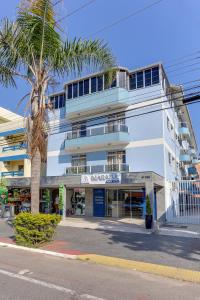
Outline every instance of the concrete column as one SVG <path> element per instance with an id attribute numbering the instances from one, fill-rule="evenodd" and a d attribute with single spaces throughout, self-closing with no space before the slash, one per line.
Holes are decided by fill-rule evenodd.
<path id="1" fill-rule="evenodd" d="M 93 217 L 93 189 L 91 188 L 86 188 L 85 191 L 85 216 L 91 217 L 92 215 Z"/>
<path id="2" fill-rule="evenodd" d="M 64 186 L 63 197 L 63 210 L 62 219 L 64 220 L 66 216 L 66 186 Z"/>
<path id="3" fill-rule="evenodd" d="M 158 189 L 157 189 L 156 193 L 157 203 L 157 220 L 160 222 L 164 222 L 166 220 L 166 216 L 165 201 L 165 188 L 163 187 Z"/>
<path id="4" fill-rule="evenodd" d="M 65 206 L 66 210 L 69 209 L 73 208 L 71 206 L 71 199 L 73 195 L 73 189 L 66 189 L 66 193 Z"/>
<path id="5" fill-rule="evenodd" d="M 24 177 L 31 177 L 31 160 L 29 159 L 24 159 Z"/>

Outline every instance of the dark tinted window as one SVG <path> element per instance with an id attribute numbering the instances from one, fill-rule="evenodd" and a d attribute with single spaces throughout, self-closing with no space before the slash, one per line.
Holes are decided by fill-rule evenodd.
<path id="1" fill-rule="evenodd" d="M 61 108 L 65 106 L 65 94 L 61 94 L 59 100 L 59 107 Z"/>
<path id="2" fill-rule="evenodd" d="M 78 95 L 78 85 L 79 84 L 75 83 L 73 85 L 73 98 L 76 98 Z"/>
<path id="3" fill-rule="evenodd" d="M 152 68 L 152 84 L 156 84 L 159 83 L 159 67 L 156 67 Z"/>
<path id="4" fill-rule="evenodd" d="M 130 88 L 131 90 L 136 89 L 136 75 L 135 74 L 131 74 L 129 78 L 129 82 Z"/>
<path id="5" fill-rule="evenodd" d="M 68 85 L 68 99 L 71 99 L 72 97 L 72 84 Z"/>
<path id="6" fill-rule="evenodd" d="M 93 93 L 97 91 L 97 78 L 96 77 L 92 77 L 91 80 L 91 93 Z"/>
<path id="7" fill-rule="evenodd" d="M 151 69 L 147 69 L 149 70 L 145 70 L 145 86 L 150 86 L 151 84 Z"/>
<path id="8" fill-rule="evenodd" d="M 141 72 L 137 72 L 137 88 L 142 88 L 144 84 L 143 81 L 143 71 Z"/>
<path id="9" fill-rule="evenodd" d="M 79 96 L 82 96 L 83 94 L 83 81 L 80 81 L 79 84 Z"/>
<path id="10" fill-rule="evenodd" d="M 57 109 L 59 108 L 58 96 L 55 96 L 55 104 L 54 108 Z"/>
<path id="11" fill-rule="evenodd" d="M 103 89 L 103 76 L 98 76 L 97 79 L 97 87 L 98 91 L 102 91 Z"/>
<path id="12" fill-rule="evenodd" d="M 116 87 L 116 78 L 112 81 L 111 86 L 111 88 Z"/>
<path id="13" fill-rule="evenodd" d="M 85 79 L 87 80 L 84 80 L 84 94 L 89 94 L 89 79 Z"/>

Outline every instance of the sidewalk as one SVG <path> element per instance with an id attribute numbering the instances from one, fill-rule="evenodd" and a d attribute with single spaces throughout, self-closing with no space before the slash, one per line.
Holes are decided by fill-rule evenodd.
<path id="1" fill-rule="evenodd" d="M 157 229 L 147 230 L 145 228 L 144 220 L 138 219 L 131 219 L 127 218 L 121 219 L 112 219 L 98 218 L 90 217 L 92 218 L 74 217 L 67 217 L 66 219 L 61 221 L 60 226 L 87 229 L 103 230 L 112 231 L 124 232 L 144 234 L 150 234 L 155 233 L 153 234 L 172 236 L 192 238 L 200 238 L 200 225 L 190 225 L 172 224 L 168 223 L 161 226 Z"/>
<path id="2" fill-rule="evenodd" d="M 74 217 L 67 217 L 66 219 L 61 221 L 60 226 L 86 229 L 105 230 L 123 232 L 138 233 L 147 234 L 151 234 L 153 230 L 146 230 L 145 227 L 144 220 L 136 219 L 128 219 L 130 218 L 122 219 L 114 219 L 98 218 L 90 217 L 92 218 Z"/>

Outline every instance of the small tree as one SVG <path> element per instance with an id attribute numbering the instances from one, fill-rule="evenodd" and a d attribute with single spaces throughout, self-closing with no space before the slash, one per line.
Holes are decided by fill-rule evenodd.
<path id="1" fill-rule="evenodd" d="M 152 215 L 152 211 L 150 199 L 149 195 L 147 195 L 146 198 L 146 215 Z"/>
<path id="2" fill-rule="evenodd" d="M 29 84 L 30 92 L 22 99 L 28 99 L 27 107 L 30 107 L 30 116 L 28 119 L 28 137 L 31 160 L 31 212 L 36 214 L 39 210 L 39 193 L 40 181 L 41 161 L 45 161 L 46 157 L 47 127 L 46 112 L 46 103 L 48 88 L 55 82 L 55 78 L 63 78 L 64 76 L 75 72 L 79 74 L 84 70 L 85 66 L 92 66 L 96 69 L 105 70 L 110 70 L 115 64 L 111 51 L 106 44 L 99 40 L 74 39 L 74 40 L 67 39 L 63 40 L 59 25 L 56 20 L 56 5 L 60 1 L 50 0 L 21 0 L 17 13 L 16 19 L 13 23 L 7 19 L 3 20 L 0 29 L 0 83 L 5 86 L 16 85 L 16 78 L 20 78 Z"/>

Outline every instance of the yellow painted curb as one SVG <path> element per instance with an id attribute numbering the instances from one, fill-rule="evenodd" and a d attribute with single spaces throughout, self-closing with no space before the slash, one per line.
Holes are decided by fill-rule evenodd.
<path id="1" fill-rule="evenodd" d="M 100 264 L 109 266 L 113 266 L 123 268 L 140 271 L 142 272 L 149 273 L 166 277 L 181 280 L 197 283 L 200 283 L 200 272 L 187 269 L 177 268 L 168 266 L 149 263 L 129 260 L 112 257 L 106 256 L 97 255 L 93 254 L 88 254 L 90 255 L 79 255 L 78 254 L 77 259 L 84 261 L 87 261 Z"/>

